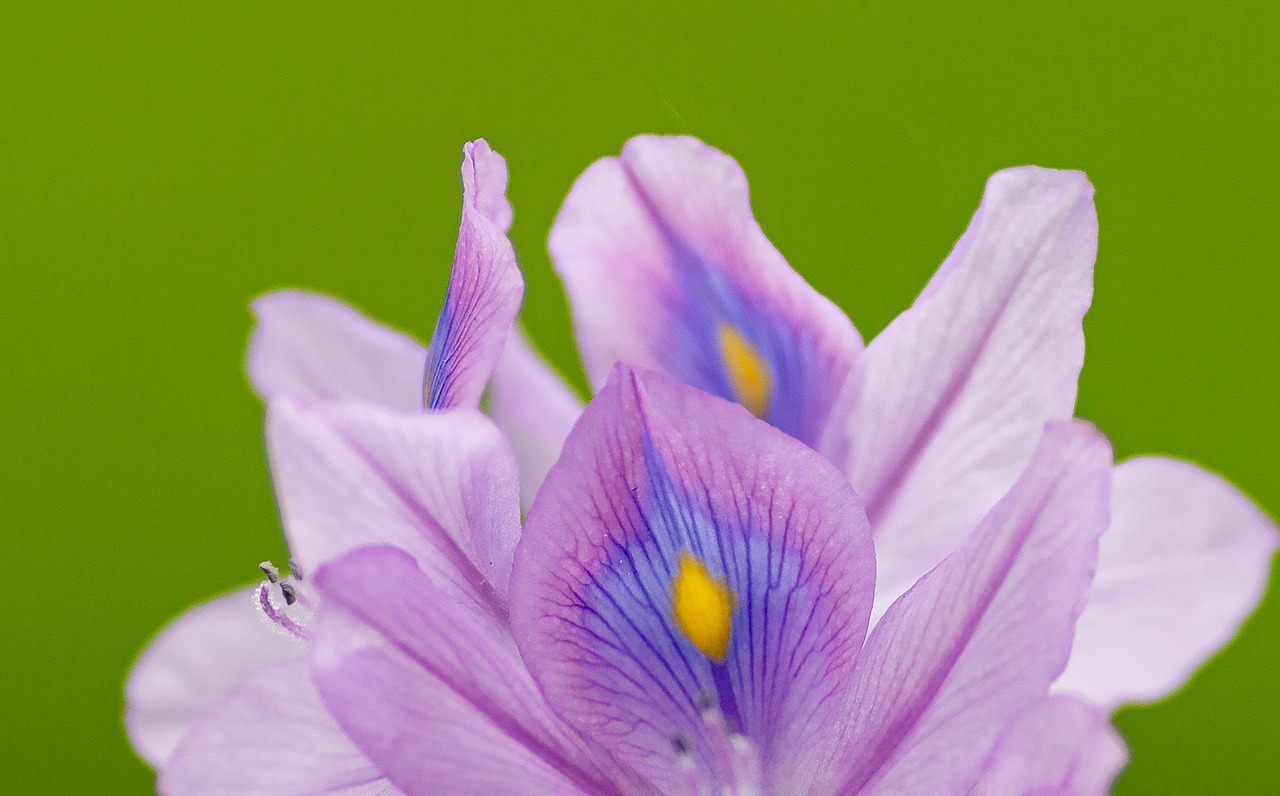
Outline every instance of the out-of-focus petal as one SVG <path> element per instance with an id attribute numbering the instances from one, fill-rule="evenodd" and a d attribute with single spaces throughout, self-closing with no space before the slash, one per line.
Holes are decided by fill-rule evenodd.
<path id="1" fill-rule="evenodd" d="M 498 360 L 523 298 L 524 282 L 506 231 L 511 221 L 511 208 L 505 197 L 507 171 L 505 161 L 481 139 L 464 146 L 463 178 L 464 194 L 461 226 L 446 296 L 429 346 L 424 381 L 421 391 L 428 409 L 476 408 Z"/>
<path id="2" fill-rule="evenodd" d="M 559 456 L 565 439 L 582 411 L 582 403 L 564 381 L 531 346 L 518 327 L 513 327 L 491 381 L 486 410 L 511 444 L 519 467 L 522 505 L 528 508 L 551 466 Z"/>
<path id="3" fill-rule="evenodd" d="M 604 382 L 615 360 L 662 371 L 683 382 L 743 404 L 774 425 L 810 445 L 816 442 L 851 364 L 863 344 L 845 315 L 794 272 L 761 231 L 752 214 L 745 175 L 733 159 L 695 139 L 642 136 L 627 142 L 620 157 L 600 160 L 579 177 L 561 210 L 548 240 L 552 256 L 571 298 L 578 338 L 587 370 L 597 387 Z"/>
<path id="4" fill-rule="evenodd" d="M 1098 537 L 1107 526 L 1110 497 L 1111 458 L 1108 442 L 1085 424 L 1054 423 L 1047 425 L 1040 445 L 1024 474 L 959 548 L 893 604 L 871 634 L 856 668 L 847 761 L 850 773 L 840 793 L 965 793 L 973 784 L 999 733 L 1020 713 L 1045 696 L 1066 663 L 1077 614 L 1094 574 Z"/>
<path id="5" fill-rule="evenodd" d="M 714 704 L 758 753 L 766 793 L 804 793 L 839 740 L 830 728 L 841 723 L 852 663 L 865 634 L 873 586 L 873 552 L 864 515 L 848 482 L 813 450 L 750 416 L 743 408 L 652 373 L 619 367 L 576 424 L 529 513 L 512 580 L 512 625 L 523 656 L 555 708 L 583 732 L 643 774 L 663 792 L 684 792 L 675 745 L 688 755 L 714 793 L 726 782 L 717 762 L 716 735 L 703 713 Z M 693 632 L 681 620 L 681 585 L 703 590 L 688 606 L 706 608 L 707 633 Z"/>
<path id="6" fill-rule="evenodd" d="M 349 305 L 328 296 L 296 290 L 280 290 L 261 296 L 252 303 L 256 323 L 249 343 L 247 369 L 251 382 L 264 401 L 283 394 L 305 402 L 345 399 L 360 399 L 403 411 L 422 409 L 422 375 L 426 360 L 426 349 L 411 337 L 374 322 Z"/>
<path id="7" fill-rule="evenodd" d="M 160 769 L 157 791 L 168 796 L 224 796 L 231 794 L 250 796 L 281 796 L 287 794 L 340 794 L 344 796 L 389 796 L 400 793 L 350 742 L 322 704 L 310 678 L 306 660 L 301 658 L 264 668 L 209 708 L 194 724 L 167 762 Z"/>
<path id="8" fill-rule="evenodd" d="M 1033 451 L 1045 422 L 1071 417 L 1084 349 L 1081 321 L 1090 304 L 1097 229 L 1091 186 L 1083 174 L 1026 167 L 1001 171 L 989 179 L 982 203 L 968 230 L 919 299 L 872 342 L 855 364 L 822 450 L 845 469 L 864 502 L 876 538 L 878 569 L 876 614 L 951 551 L 1014 481 Z"/>
<path id="9" fill-rule="evenodd" d="M 304 407 L 285 399 L 268 406 L 267 443 L 272 474 L 289 547 L 306 573 L 349 550 L 370 544 L 390 543 L 413 554 L 431 575 L 456 593 L 503 613 L 514 548 L 519 536 L 518 474 L 509 446 L 489 420 L 475 411 L 457 410 L 442 414 L 392 412 L 370 404 L 350 403 Z"/>
<path id="10" fill-rule="evenodd" d="M 322 697 L 353 740 L 395 782 L 409 794 L 614 794 L 621 793 L 595 766 L 583 742 L 551 712 L 517 654 L 508 630 L 485 614 L 476 614 L 434 585 L 409 556 L 394 548 L 383 546 L 358 550 L 321 569 L 316 579 L 324 598 L 313 648 L 313 668 Z"/>
<path id="11" fill-rule="evenodd" d="M 125 686 L 125 724 L 131 741 L 140 756 L 156 767 L 165 761 L 198 714 L 254 672 L 273 663 L 302 655 L 306 648 L 301 640 L 280 630 L 258 611 L 254 589 L 243 589 L 212 599 L 191 609 L 162 629 L 135 662 Z"/>
<path id="12" fill-rule="evenodd" d="M 1106 711 L 1074 697 L 1058 695 L 1044 700 L 1023 714 L 1004 732 L 970 796 L 1087 796 L 1108 794 L 1113 781 L 1128 762 L 1128 751 L 1124 741 L 1109 723 Z"/>
<path id="13" fill-rule="evenodd" d="M 1155 457 L 1130 460 L 1116 467 L 1112 525 L 1102 539 L 1097 577 L 1078 627 L 1070 662 L 1058 685 L 1112 708 L 1123 702 L 1158 699 L 1183 684 L 1205 660 L 1229 641 L 1258 603 L 1265 589 L 1278 536 L 1276 525 L 1245 496 L 1221 478 L 1187 462 Z"/>

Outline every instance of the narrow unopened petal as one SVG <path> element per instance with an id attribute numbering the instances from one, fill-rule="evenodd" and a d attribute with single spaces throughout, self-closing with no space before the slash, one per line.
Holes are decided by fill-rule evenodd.
<path id="1" fill-rule="evenodd" d="M 556 708 L 580 730 L 642 773 L 664 793 L 685 793 L 688 775 L 715 793 L 759 780 L 767 793 L 804 793 L 833 756 L 852 664 L 867 627 L 874 565 L 869 532 L 856 496 L 838 472 L 812 450 L 729 403 L 659 375 L 622 367 L 587 407 L 530 511 L 512 580 L 512 624 L 524 658 Z"/>
<path id="2" fill-rule="evenodd" d="M 349 740 L 323 706 L 309 676 L 306 660 L 301 658 L 265 667 L 204 712 L 169 759 L 160 769 L 157 791 L 168 796 L 278 796 L 282 794 L 332 794 L 344 796 L 391 796 L 400 793 Z"/>
<path id="3" fill-rule="evenodd" d="M 1003 728 L 1043 696 L 1066 664 L 1077 613 L 1093 577 L 1099 536 L 1106 527 L 1110 500 L 1110 448 L 1106 441 L 1086 424 L 1049 424 L 1030 466 L 962 546 L 894 603 L 872 632 L 857 665 L 847 761 L 850 773 L 839 793 L 965 793 L 977 779 L 982 764 Z"/>
<path id="4" fill-rule="evenodd" d="M 733 159 L 693 138 L 642 136 L 627 142 L 620 157 L 597 161 L 577 180 L 554 225 L 548 246 L 571 299 L 578 339 L 589 375 L 598 388 L 616 360 L 662 371 L 683 382 L 741 404 L 780 429 L 811 445 L 816 443 L 836 395 L 862 342 L 843 312 L 809 287 L 769 242 L 753 217 L 745 175 Z"/>
<path id="5" fill-rule="evenodd" d="M 919 299 L 872 342 L 855 366 L 823 450 L 843 466 L 865 503 L 876 539 L 878 560 L 877 613 L 950 552 L 1014 481 L 1032 454 L 1045 422 L 1071 417 L 1085 348 L 1081 320 L 1090 304 L 1097 229 L 1091 186 L 1083 174 L 1026 167 L 999 172 L 989 179 L 981 206 L 963 237 Z"/>
<path id="6" fill-rule="evenodd" d="M 505 161 L 481 139 L 465 146 L 462 170 L 464 189 L 462 221 L 446 296 L 430 343 L 422 386 L 423 401 L 428 409 L 476 408 L 499 357 L 523 297 L 524 283 L 506 233 L 511 221 L 511 208 L 505 197 L 507 174 Z"/>
<path id="7" fill-rule="evenodd" d="M 1110 792 L 1112 782 L 1128 762 L 1128 751 L 1123 740 L 1108 721 L 1107 711 L 1075 697 L 1060 695 L 1043 700 L 1019 717 L 1005 730 L 987 764 L 981 779 L 971 792 L 971 796 L 1102 796 Z"/>
<path id="8" fill-rule="evenodd" d="M 1171 459 L 1153 457 L 1130 460 L 1116 467 L 1114 504 L 1111 526 L 1102 540 L 1097 577 L 1079 625 L 1070 663 L 1058 686 L 1113 708 L 1123 702 L 1158 699 L 1180 686 L 1209 657 L 1232 638 L 1263 596 L 1278 538 L 1276 525 L 1243 494 L 1219 477 L 1192 464 Z"/>
<path id="9" fill-rule="evenodd" d="M 135 662 L 126 683 L 125 723 L 132 745 L 145 760 L 156 766 L 164 762 L 200 712 L 256 671 L 277 662 L 301 656 L 306 649 L 301 641 L 276 627 L 255 608 L 255 589 L 242 589 L 221 596 L 190 609 L 159 632 Z"/>
<path id="10" fill-rule="evenodd" d="M 247 368 L 251 382 L 264 400 L 283 395 L 308 403 L 328 400 L 359 399 L 407 412 L 422 408 L 421 381 L 427 350 L 413 338 L 372 321 L 350 305 L 324 295 L 295 290 L 279 290 L 257 298 L 252 306 L 256 321 L 248 348 Z"/>

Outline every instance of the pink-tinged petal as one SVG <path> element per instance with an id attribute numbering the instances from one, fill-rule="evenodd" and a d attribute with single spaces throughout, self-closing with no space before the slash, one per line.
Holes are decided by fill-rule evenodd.
<path id="1" fill-rule="evenodd" d="M 551 712 L 519 657 L 506 627 L 456 601 L 432 582 L 404 552 L 385 546 L 358 550 L 321 569 L 317 581 L 324 597 L 314 645 L 313 669 L 323 698 L 350 736 L 389 777 L 409 794 L 436 794 L 446 782 L 449 794 L 617 794 L 621 792 L 596 766 L 582 741 Z"/>
<path id="2" fill-rule="evenodd" d="M 971 793 L 976 796 L 1103 796 L 1110 792 L 1112 782 L 1128 762 L 1128 751 L 1123 739 L 1109 723 L 1106 711 L 1074 697 L 1059 695 L 1044 700 L 1024 713 L 1001 736 L 981 778 Z"/>
<path id="3" fill-rule="evenodd" d="M 420 395 L 429 409 L 476 408 L 500 356 L 523 297 L 524 283 L 507 232 L 512 216 L 505 194 L 507 175 L 506 162 L 481 139 L 465 145 L 462 169 L 464 189 L 462 221 L 446 296 L 430 344 Z"/>
<path id="4" fill-rule="evenodd" d="M 1052 423 L 1046 427 L 1040 445 L 1023 475 L 959 548 L 892 605 L 871 634 L 856 667 L 847 758 L 850 773 L 840 793 L 964 793 L 972 786 L 1001 730 L 1022 711 L 1044 697 L 1066 663 L 1077 614 L 1093 577 L 1099 536 L 1107 526 L 1110 496 L 1111 460 L 1108 442 L 1086 424 Z"/>
<path id="5" fill-rule="evenodd" d="M 306 573 L 353 548 L 386 542 L 412 553 L 429 573 L 452 590 L 500 613 L 504 611 L 513 551 L 519 536 L 518 474 L 509 446 L 489 420 L 475 411 L 457 410 L 441 414 L 392 412 L 370 404 L 350 403 L 304 407 L 284 399 L 268 405 L 267 446 L 274 484 L 290 549 Z"/>
<path id="6" fill-rule="evenodd" d="M 582 411 L 582 402 L 561 378 L 532 347 L 518 327 L 513 327 L 491 381 L 486 410 L 511 444 L 519 466 L 522 506 L 529 507 L 550 468 L 559 456 L 565 439 Z"/>
<path id="7" fill-rule="evenodd" d="M 682 757 L 715 793 L 728 784 L 719 722 L 705 713 L 712 704 L 757 754 L 765 793 L 804 793 L 839 740 L 830 728 L 842 722 L 851 665 L 864 637 L 873 589 L 873 552 L 864 515 L 847 481 L 814 451 L 730 403 L 652 373 L 620 366 L 574 427 L 529 514 L 512 578 L 512 624 L 522 655 L 555 708 L 583 732 L 666 792 L 683 792 Z M 709 617 L 708 624 L 691 631 L 692 622 Z M 677 596 L 685 586 L 700 599 Z M 680 608 L 708 610 L 702 617 Z"/>
<path id="8" fill-rule="evenodd" d="M 1057 686 L 1082 694 L 1106 706 L 1157 699 L 1182 685 L 1207 658 L 1229 642 L 1264 594 L 1278 537 L 1276 524 L 1239 491 L 1219 477 L 1190 463 L 1166 458 L 1138 458 L 1117 466 L 1111 527 L 1102 539 L 1097 577 L 1079 624 L 1070 664 Z"/>
<path id="9" fill-rule="evenodd" d="M 422 376 L 427 350 L 413 338 L 374 322 L 349 305 L 328 296 L 296 290 L 280 290 L 257 298 L 252 306 L 256 321 L 249 345 L 247 363 L 249 378 L 264 401 L 283 394 L 308 403 L 328 400 L 361 399 L 407 412 L 422 409 Z"/>
<path id="10" fill-rule="evenodd" d="M 733 159 L 693 138 L 641 136 L 628 142 L 619 157 L 600 160 L 580 176 L 562 207 L 548 244 L 572 303 L 578 340 L 589 375 L 598 388 L 617 360 L 667 373 L 680 381 L 744 405 L 779 428 L 812 446 L 817 440 L 849 368 L 862 346 L 859 335 L 841 311 L 809 286 L 770 243 L 753 218 L 745 175 Z"/>
<path id="11" fill-rule="evenodd" d="M 919 299 L 871 343 L 855 365 L 844 394 L 823 450 L 844 468 L 865 503 L 876 539 L 878 563 L 877 614 L 951 550 L 1012 484 L 1034 450 L 1045 422 L 1071 417 L 1084 350 L 1081 321 L 1090 304 L 1097 229 L 1091 186 L 1083 174 L 1026 167 L 998 172 L 988 182 L 982 203 L 968 230 Z"/>
<path id="12" fill-rule="evenodd" d="M 156 790 L 166 796 L 198 796 L 310 794 L 340 794 L 344 796 L 389 796 L 400 793 L 360 751 L 354 747 L 322 704 L 309 675 L 306 659 L 301 658 L 264 668 L 211 707 L 196 722 L 161 770 Z"/>
<path id="13" fill-rule="evenodd" d="M 142 758 L 156 767 L 165 761 L 199 713 L 259 669 L 284 660 L 301 656 L 305 651 L 304 643 L 273 625 L 256 608 L 256 589 L 241 589 L 216 598 L 192 608 L 161 630 L 135 662 L 125 686 L 125 723 L 131 743 Z"/>

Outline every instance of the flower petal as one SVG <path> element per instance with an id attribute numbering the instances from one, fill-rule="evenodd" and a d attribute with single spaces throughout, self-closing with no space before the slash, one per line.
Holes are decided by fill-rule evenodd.
<path id="1" fill-rule="evenodd" d="M 283 794 L 342 794 L 346 796 L 389 796 L 400 793 L 349 741 L 322 704 L 311 681 L 305 659 L 299 658 L 263 669 L 210 708 L 196 722 L 160 772 L 157 791 L 172 796 L 222 796 L 229 794 L 276 796 Z"/>
<path id="2" fill-rule="evenodd" d="M 427 350 L 413 338 L 374 322 L 349 305 L 328 296 L 296 290 L 280 290 L 261 296 L 252 303 L 256 323 L 250 340 L 246 366 L 252 383 L 264 401 L 283 394 L 305 402 L 345 399 L 361 399 L 403 411 L 422 409 L 422 376 Z"/>
<path id="3" fill-rule="evenodd" d="M 1130 460 L 1116 467 L 1112 525 L 1102 539 L 1097 577 L 1080 620 L 1070 662 L 1057 687 L 1081 693 L 1110 708 L 1125 702 L 1156 700 L 1182 685 L 1207 658 L 1228 642 L 1258 603 L 1265 589 L 1278 539 L 1276 524 L 1235 488 L 1217 476 L 1185 461 L 1153 457 Z"/>
<path id="4" fill-rule="evenodd" d="M 856 496 L 838 472 L 812 450 L 750 416 L 744 409 L 656 375 L 620 366 L 575 427 L 528 516 L 512 579 L 512 625 L 523 657 L 559 713 L 665 792 L 681 792 L 676 743 L 718 791 L 728 779 L 714 752 L 716 736 L 704 710 L 712 702 L 758 754 L 766 792 L 805 793 L 817 762 L 832 754 L 851 663 L 862 642 L 869 612 L 874 564 L 868 529 Z"/>
<path id="5" fill-rule="evenodd" d="M 343 727 L 390 778 L 411 794 L 438 793 L 445 782 L 451 793 L 540 795 L 551 793 L 606 794 L 621 792 L 594 765 L 583 742 L 550 711 L 520 659 L 506 627 L 454 600 L 430 580 L 404 552 L 385 546 L 358 550 L 321 569 L 316 578 L 324 598 L 314 645 L 314 668 L 321 693 Z"/>
<path id="6" fill-rule="evenodd" d="M 511 208 L 505 197 L 507 172 L 505 161 L 481 139 L 464 146 L 463 178 L 464 190 L 462 221 L 446 296 L 430 344 L 422 389 L 428 409 L 476 408 L 501 353 L 507 335 L 519 309 L 525 287 L 516 261 L 514 251 L 505 233 L 511 222 Z"/>
<path id="7" fill-rule="evenodd" d="M 579 343 L 588 372 L 598 388 L 616 360 L 665 372 L 680 381 L 743 404 L 774 425 L 810 445 L 815 443 L 862 340 L 841 311 L 806 284 L 765 237 L 752 215 L 745 176 L 735 160 L 695 139 L 642 136 L 627 142 L 620 157 L 599 160 L 576 181 L 554 225 L 548 246 L 571 299 Z"/>
<path id="8" fill-rule="evenodd" d="M 457 593 L 503 613 L 513 551 L 519 536 L 518 477 L 510 449 L 493 424 L 477 412 L 457 410 L 441 414 L 404 414 L 361 403 L 328 404 L 307 408 L 282 398 L 268 406 L 267 441 L 270 464 L 289 547 L 306 572 L 314 571 L 320 564 L 356 547 L 387 542 L 412 553 L 428 572 Z"/>
<path id="9" fill-rule="evenodd" d="M 869 345 L 855 365 L 829 436 L 822 449 L 845 469 L 865 503 L 876 539 L 878 561 L 877 614 L 951 550 L 1012 484 L 1030 456 L 1046 421 L 1071 417 L 1084 348 L 1081 320 L 1090 304 L 1097 229 L 1091 186 L 1083 174 L 1026 167 L 998 172 L 988 182 L 982 204 L 960 242 L 918 300 Z"/>
<path id="10" fill-rule="evenodd" d="M 1111 783 L 1128 762 L 1128 751 L 1123 739 L 1108 722 L 1106 711 L 1073 697 L 1059 695 L 1045 699 L 1018 718 L 1002 735 L 972 796 L 1101 796 L 1110 792 Z"/>
<path id="11" fill-rule="evenodd" d="M 280 631 L 257 610 L 255 589 L 240 589 L 195 606 L 163 628 L 144 650 L 131 669 L 126 685 L 125 723 L 132 746 L 149 763 L 156 767 L 165 761 L 197 716 L 206 708 L 257 670 L 277 662 L 300 656 L 306 651 L 300 639 Z"/>
<path id="12" fill-rule="evenodd" d="M 1106 527 L 1110 498 L 1110 450 L 1106 441 L 1086 424 L 1050 423 L 1028 469 L 961 547 L 894 603 L 872 632 L 857 666 L 848 745 L 850 773 L 840 793 L 964 793 L 976 781 L 982 764 L 1002 730 L 1016 715 L 1043 697 L 1066 663 L 1078 609 L 1089 587 L 1096 561 L 1098 537 Z"/>
<path id="13" fill-rule="evenodd" d="M 486 410 L 511 444 L 519 466 L 522 506 L 529 507 L 551 466 L 559 456 L 565 439 L 582 411 L 582 403 L 560 376 L 547 365 L 517 326 L 512 329 L 491 381 Z"/>

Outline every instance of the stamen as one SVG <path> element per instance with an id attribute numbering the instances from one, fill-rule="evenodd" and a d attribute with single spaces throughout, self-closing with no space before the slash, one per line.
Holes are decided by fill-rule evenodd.
<path id="1" fill-rule="evenodd" d="M 257 591 L 257 604 L 267 618 L 285 630 L 294 635 L 305 640 L 311 637 L 306 628 L 292 618 L 283 610 L 277 608 L 273 603 L 270 597 L 270 584 L 264 582 Z"/>
<path id="2" fill-rule="evenodd" d="M 691 796 L 762 796 L 763 786 L 758 754 L 748 739 L 735 732 L 716 705 L 714 695 L 708 691 L 698 696 L 697 704 L 702 716 L 704 732 L 699 735 L 708 745 L 707 752 L 699 757 L 703 761 L 701 768 L 695 756 L 692 743 L 686 735 L 678 734 L 672 738 L 672 747 L 675 752 L 684 794 Z"/>
<path id="3" fill-rule="evenodd" d="M 298 598 L 294 585 L 286 581 L 278 584 L 283 595 L 287 605 L 292 606 L 297 602 Z"/>
<path id="4" fill-rule="evenodd" d="M 259 568 L 270 583 L 275 584 L 280 580 L 280 574 L 277 568 L 269 561 L 264 561 L 259 564 Z"/>

